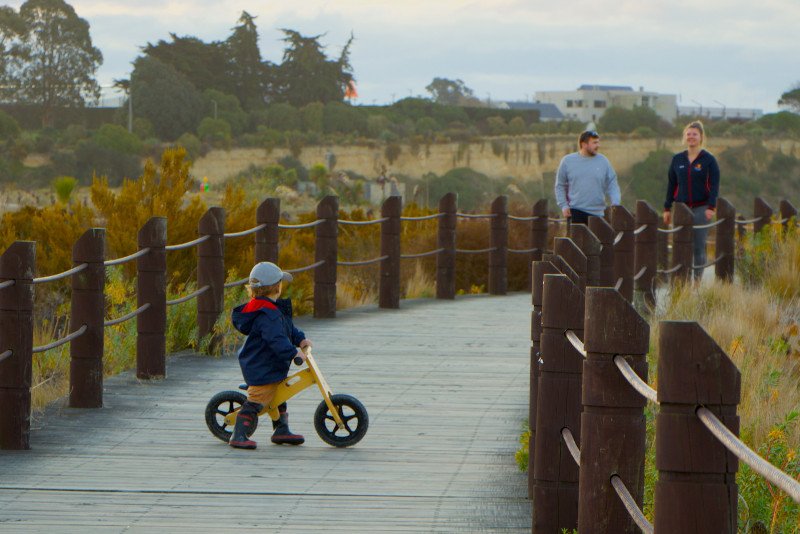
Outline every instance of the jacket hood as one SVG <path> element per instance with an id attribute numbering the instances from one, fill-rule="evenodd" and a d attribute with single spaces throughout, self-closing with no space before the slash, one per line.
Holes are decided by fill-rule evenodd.
<path id="1" fill-rule="evenodd" d="M 266 298 L 254 298 L 247 303 L 234 308 L 231 315 L 231 320 L 234 327 L 243 334 L 249 335 L 256 317 L 262 312 L 267 313 L 270 311 L 278 310 L 278 306 L 272 301 Z"/>

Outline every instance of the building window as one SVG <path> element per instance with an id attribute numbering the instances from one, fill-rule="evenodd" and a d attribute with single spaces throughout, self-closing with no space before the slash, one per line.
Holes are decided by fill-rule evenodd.
<path id="1" fill-rule="evenodd" d="M 583 107 L 583 101 L 581 100 L 575 100 L 575 107 L 579 108 Z"/>
<path id="2" fill-rule="evenodd" d="M 642 99 L 642 106 L 645 107 L 649 107 L 650 105 L 650 100 L 648 96 L 643 96 Z"/>
<path id="3" fill-rule="evenodd" d="M 606 106 L 606 101 L 602 100 L 595 100 L 594 103 L 594 107 L 597 108 L 605 108 Z"/>
<path id="4" fill-rule="evenodd" d="M 566 107 L 568 108 L 572 108 L 573 106 L 573 101 L 571 100 L 566 100 Z"/>

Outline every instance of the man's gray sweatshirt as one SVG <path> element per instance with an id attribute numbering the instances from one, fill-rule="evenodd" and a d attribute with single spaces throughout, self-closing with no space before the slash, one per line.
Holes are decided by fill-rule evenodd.
<path id="1" fill-rule="evenodd" d="M 556 177 L 555 190 L 556 202 L 561 209 L 568 207 L 577 209 L 598 216 L 602 216 L 606 207 L 605 196 L 609 197 L 612 205 L 618 205 L 622 202 L 616 174 L 607 158 L 600 153 L 593 156 L 582 156 L 578 151 L 567 155 L 561 160 Z"/>

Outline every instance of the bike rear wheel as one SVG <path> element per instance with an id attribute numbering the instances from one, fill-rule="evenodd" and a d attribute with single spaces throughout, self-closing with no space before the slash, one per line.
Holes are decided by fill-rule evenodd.
<path id="1" fill-rule="evenodd" d="M 206 407 L 205 414 L 206 424 L 213 435 L 219 439 L 227 443 L 231 437 L 233 426 L 225 424 L 225 417 L 231 413 L 240 409 L 248 397 L 241 392 L 235 391 L 224 391 L 214 395 L 209 401 Z M 251 436 L 256 429 L 257 425 L 257 421 L 253 422 L 252 427 L 248 428 L 247 437 Z"/>

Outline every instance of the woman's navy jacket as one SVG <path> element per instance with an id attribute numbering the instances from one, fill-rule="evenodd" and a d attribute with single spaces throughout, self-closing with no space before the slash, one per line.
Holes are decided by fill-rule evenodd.
<path id="1" fill-rule="evenodd" d="M 297 352 L 296 346 L 305 339 L 304 333 L 293 325 L 290 299 L 281 299 L 274 301 L 265 297 L 259 297 L 233 309 L 231 319 L 235 329 L 248 336 L 238 354 L 238 358 L 245 382 L 249 385 L 262 385 L 281 381 L 287 376 L 291 361 Z"/>
<path id="2" fill-rule="evenodd" d="M 690 164 L 687 151 L 680 152 L 673 156 L 668 173 L 668 184 L 664 206 L 665 210 L 671 209 L 673 202 L 681 202 L 690 207 L 694 207 L 706 205 L 711 209 L 715 209 L 719 189 L 720 173 L 718 164 L 714 156 L 702 149 L 697 158 Z"/>

